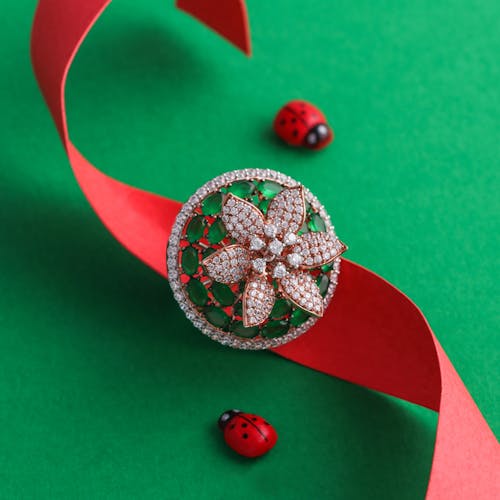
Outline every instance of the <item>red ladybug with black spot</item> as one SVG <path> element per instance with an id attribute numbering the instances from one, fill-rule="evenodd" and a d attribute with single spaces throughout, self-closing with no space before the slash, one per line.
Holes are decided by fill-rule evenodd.
<path id="1" fill-rule="evenodd" d="M 223 431 L 225 440 L 229 447 L 241 455 L 246 457 L 253 458 L 263 455 L 273 448 L 277 441 L 277 434 L 274 428 L 266 421 L 263 418 L 253 414 L 245 413 L 239 410 L 234 409 L 223 412 L 218 421 L 219 428 Z"/>
<path id="2" fill-rule="evenodd" d="M 276 133 L 280 138 L 291 146 L 302 147 L 314 150 L 320 150 L 327 146 L 334 139 L 334 133 L 327 123 L 325 115 L 316 107 L 307 101 L 299 100 L 292 100 L 280 109 L 275 118 L 273 127 Z"/>

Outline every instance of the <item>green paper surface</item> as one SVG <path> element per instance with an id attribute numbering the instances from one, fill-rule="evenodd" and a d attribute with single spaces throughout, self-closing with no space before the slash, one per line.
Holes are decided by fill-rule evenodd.
<path id="1" fill-rule="evenodd" d="M 422 309 L 494 432 L 500 432 L 498 393 L 499 368 L 498 315 L 499 173 L 500 40 L 497 2 L 329 2 L 248 2 L 254 54 L 249 60 L 204 27 L 165 2 L 117 0 L 108 8 L 79 53 L 69 78 L 67 101 L 71 138 L 92 163 L 125 182 L 183 201 L 207 180 L 227 170 L 249 167 L 278 169 L 305 183 L 326 206 L 341 238 L 350 246 L 348 257 L 377 272 L 407 293 Z M 196 331 L 177 308 L 166 283 L 120 247 L 97 220 L 76 185 L 47 110 L 34 81 L 29 62 L 29 33 L 35 2 L 24 1 L 5 7 L 0 47 L 2 117 L 1 154 L 0 337 L 0 498 L 179 498 L 188 499 L 423 498 L 428 480 L 437 417 L 434 413 L 308 370 L 269 353 L 238 352 L 218 345 Z M 337 136 L 323 153 L 289 149 L 271 134 L 272 118 L 281 105 L 292 98 L 310 99 L 326 113 Z M 274 424 L 280 437 L 274 450 L 262 459 L 249 461 L 227 449 L 215 424 L 220 413 L 231 406 L 260 414 Z"/>

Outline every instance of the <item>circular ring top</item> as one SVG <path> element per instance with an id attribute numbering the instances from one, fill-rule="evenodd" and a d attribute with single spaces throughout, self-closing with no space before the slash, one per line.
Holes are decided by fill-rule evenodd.
<path id="1" fill-rule="evenodd" d="M 167 250 L 167 263 L 169 280 L 174 296 L 190 321 L 204 333 L 222 344 L 241 349 L 264 349 L 281 345 L 294 339 L 309 329 L 323 314 L 335 292 L 340 266 L 340 256 L 347 248 L 336 236 L 331 221 L 324 208 L 310 191 L 288 176 L 272 170 L 246 169 L 226 173 L 206 183 L 184 204 L 173 226 Z"/>

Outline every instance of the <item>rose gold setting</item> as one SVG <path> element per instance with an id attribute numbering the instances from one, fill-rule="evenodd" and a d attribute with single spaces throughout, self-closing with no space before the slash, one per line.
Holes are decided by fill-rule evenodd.
<path id="1" fill-rule="evenodd" d="M 311 193 L 299 183 L 287 176 L 271 170 L 248 169 L 230 172 L 210 181 L 196 192 L 182 208 L 173 227 L 167 251 L 167 261 L 170 283 L 175 297 L 188 318 L 204 333 L 223 344 L 242 349 L 262 349 L 278 346 L 292 340 L 309 329 L 318 318 L 322 316 L 335 291 L 340 267 L 340 256 L 347 248 L 336 236 L 330 220 L 323 207 Z M 215 245 L 215 252 L 200 260 L 204 286 L 210 287 L 212 282 L 219 282 L 237 290 L 237 284 L 245 280 L 245 286 L 240 285 L 242 310 L 240 318 L 245 328 L 260 328 L 267 323 L 276 300 L 280 298 L 286 299 L 297 309 L 311 316 L 297 326 L 290 324 L 288 332 L 277 337 L 267 337 L 245 338 L 208 323 L 201 310 L 192 303 L 181 280 L 180 256 L 187 223 L 200 212 L 200 204 L 204 199 L 237 181 L 243 180 L 256 183 L 268 181 L 277 182 L 284 188 L 268 201 L 267 213 L 263 213 L 255 204 L 224 190 L 220 218 L 227 232 L 223 245 Z M 302 233 L 306 218 L 306 202 L 310 210 L 322 217 L 326 228 Z M 328 288 L 321 295 L 316 280 L 318 269 L 330 265 Z M 206 243 L 204 239 L 198 243 L 204 253 Z"/>

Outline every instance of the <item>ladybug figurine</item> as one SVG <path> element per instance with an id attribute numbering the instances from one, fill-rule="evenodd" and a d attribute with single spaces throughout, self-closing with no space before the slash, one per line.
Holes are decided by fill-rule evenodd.
<path id="1" fill-rule="evenodd" d="M 274 129 L 277 135 L 284 141 L 292 146 L 300 146 L 314 150 L 319 150 L 324 148 L 333 140 L 334 136 L 333 131 L 326 122 L 326 118 L 322 112 L 312 104 L 302 100 L 292 100 L 280 109 L 275 118 L 274 123 Z"/>
<path id="2" fill-rule="evenodd" d="M 218 421 L 218 426 L 223 431 L 225 440 L 229 447 L 241 455 L 252 458 L 260 456 L 264 454 L 273 448 L 277 440 L 277 434 L 274 428 L 269 423 L 259 416 L 242 412 L 240 410 L 232 409 L 224 412 L 220 417 Z"/>

